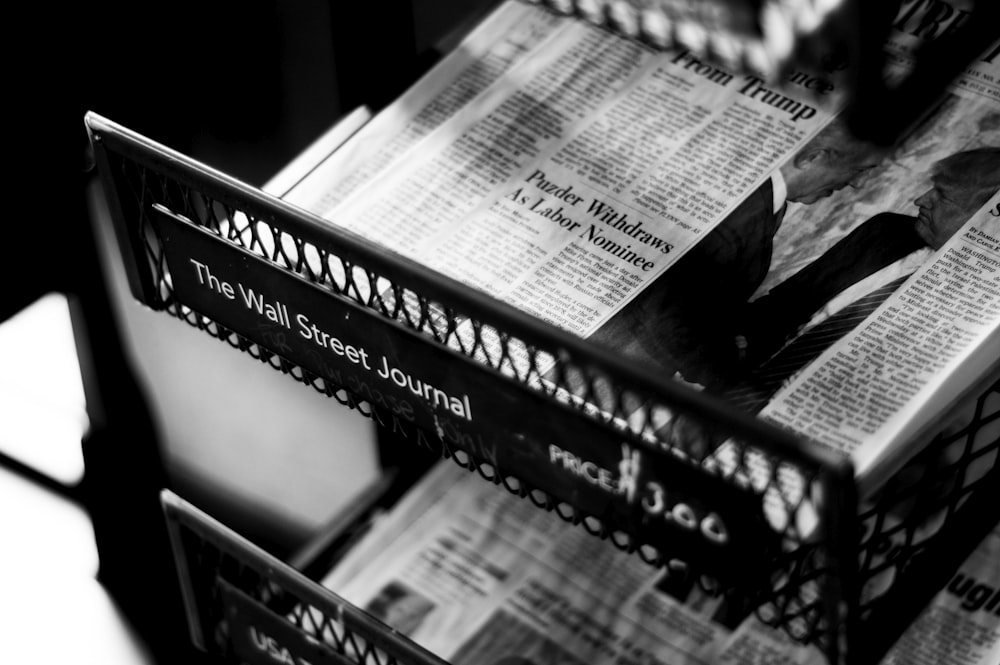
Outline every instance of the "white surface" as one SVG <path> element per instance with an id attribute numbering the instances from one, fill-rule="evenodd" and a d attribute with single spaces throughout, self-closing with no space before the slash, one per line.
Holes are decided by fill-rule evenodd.
<path id="1" fill-rule="evenodd" d="M 97 579 L 98 558 L 91 521 L 83 508 L 0 466 L 0 663 L 136 665 L 152 662 L 146 651 Z M 48 294 L 0 325 L 0 448 L 6 454 L 66 484 L 75 484 L 83 475 L 81 440 L 88 424 L 75 344 L 66 299 L 60 294 Z"/>
<path id="2" fill-rule="evenodd" d="M 83 466 L 81 440 L 88 426 L 83 388 L 66 297 L 60 294 L 49 294 L 0 324 L 0 448 L 3 452 L 67 485 L 73 485 L 82 478 Z"/>
<path id="3" fill-rule="evenodd" d="M 77 506 L 0 467 L 0 627 L 0 662 L 46 665 L 142 665 L 153 661 L 96 578 L 98 558 L 91 525 L 85 512 Z"/>

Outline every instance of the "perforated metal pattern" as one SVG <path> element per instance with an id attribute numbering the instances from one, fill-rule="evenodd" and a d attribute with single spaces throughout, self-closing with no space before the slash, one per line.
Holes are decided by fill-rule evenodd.
<path id="1" fill-rule="evenodd" d="M 850 466 L 834 456 L 660 378 L 651 371 L 584 342 L 431 273 L 362 240 L 328 227 L 309 215 L 114 126 L 100 125 L 95 134 L 109 198 L 117 202 L 118 231 L 135 264 L 133 287 L 137 297 L 382 424 L 495 483 L 653 565 L 682 571 L 709 593 L 726 596 L 738 619 L 750 612 L 800 642 L 817 645 L 834 664 L 865 648 L 851 643 L 850 634 L 865 617 L 858 612 L 863 593 L 887 568 L 879 550 L 898 533 L 922 532 L 925 519 L 940 514 L 923 508 L 904 515 L 897 526 L 891 519 L 916 491 L 904 479 L 889 484 L 877 503 L 859 514 Z M 595 514 L 526 481 L 519 468 L 497 468 L 492 459 L 432 431 L 409 429 L 373 400 L 285 359 L 273 348 L 246 338 L 179 300 L 151 211 L 158 205 L 211 236 L 340 301 L 347 301 L 455 356 L 488 369 L 513 389 L 526 389 L 550 401 L 553 419 L 572 411 L 598 423 L 632 446 L 683 465 L 686 483 L 719 482 L 755 496 L 767 532 L 776 542 L 762 576 L 722 582 L 695 560 L 661 542 L 655 548 L 647 537 L 651 520 L 633 521 L 611 514 Z M 996 437 L 988 445 L 968 444 L 949 472 L 946 520 L 960 502 L 959 495 L 976 489 L 971 470 L 996 467 Z M 237 585 L 265 603 L 268 584 L 252 580 Z M 351 658 L 363 662 L 382 657 L 352 646 Z M 937 445 L 913 464 L 923 465 L 943 453 Z M 904 535 L 910 554 L 926 545 Z M 338 650 L 350 643 L 333 632 L 329 638 Z M 324 634 L 329 628 L 322 618 L 309 634 Z M 859 517 L 869 533 L 859 550 Z M 314 617 L 311 612 L 297 615 L 300 629 Z M 977 423 L 997 418 L 977 413 Z M 455 372 L 469 366 L 455 360 Z"/>

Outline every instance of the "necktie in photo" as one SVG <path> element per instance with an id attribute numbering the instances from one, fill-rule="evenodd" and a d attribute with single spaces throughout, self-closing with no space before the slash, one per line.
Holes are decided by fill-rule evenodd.
<path id="1" fill-rule="evenodd" d="M 863 296 L 795 338 L 757 368 L 747 380 L 723 393 L 723 398 L 739 408 L 756 414 L 780 387 L 785 380 L 821 354 L 826 349 L 853 329 L 879 307 L 910 275 L 906 275 L 874 290 Z"/>

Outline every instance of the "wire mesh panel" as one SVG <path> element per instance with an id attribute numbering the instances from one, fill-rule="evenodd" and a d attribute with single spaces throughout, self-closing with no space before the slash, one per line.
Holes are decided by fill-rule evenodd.
<path id="1" fill-rule="evenodd" d="M 859 639 L 879 650 L 888 648 L 896 635 L 915 619 L 926 602 L 927 592 L 943 588 L 952 574 L 962 563 L 968 551 L 983 539 L 1000 518 L 1000 381 L 995 373 L 976 397 L 956 411 L 951 423 L 922 451 L 861 507 L 859 516 L 861 532 L 859 559 L 860 590 L 859 617 L 865 627 Z"/>
<path id="2" fill-rule="evenodd" d="M 735 623 L 751 613 L 800 642 L 818 645 L 832 664 L 866 656 L 850 636 L 859 629 L 863 579 L 858 573 L 859 561 L 869 577 L 875 574 L 868 551 L 859 548 L 859 513 L 851 465 L 846 459 L 729 407 L 723 402 L 660 377 L 652 371 L 433 272 L 90 113 L 87 121 L 134 296 L 150 307 L 164 311 L 373 419 L 399 436 L 441 455 L 653 565 L 697 583 L 709 594 L 725 597 Z M 863 520 L 879 522 L 904 497 L 887 495 Z M 214 578 L 196 578 L 194 587 L 217 588 Z M 254 600 L 264 593 L 235 585 Z M 995 456 L 979 462 L 995 467 Z M 221 609 L 209 623 L 222 622 Z M 240 604 L 240 592 L 226 598 Z M 918 513 L 903 520 L 913 526 Z"/>
<path id="3" fill-rule="evenodd" d="M 350 662 L 365 665 L 438 665 L 444 662 L 392 631 L 389 627 L 316 584 L 166 489 L 161 498 L 186 602 L 191 636 L 196 645 L 226 662 L 266 663 L 274 660 L 317 665 L 343 665 Z"/>

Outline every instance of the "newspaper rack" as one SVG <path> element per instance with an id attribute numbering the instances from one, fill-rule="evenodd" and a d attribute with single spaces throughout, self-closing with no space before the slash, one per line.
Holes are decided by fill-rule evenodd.
<path id="1" fill-rule="evenodd" d="M 85 117 L 132 294 L 142 304 L 170 315 L 373 419 L 399 440 L 449 459 L 655 566 L 678 564 L 710 592 L 719 593 L 803 643 L 816 644 L 831 663 L 876 663 L 924 603 L 999 517 L 1000 370 L 978 390 L 959 420 L 864 502 L 859 497 L 850 460 L 730 408 L 721 402 L 459 284 L 91 112 Z M 231 627 L 268 625 L 272 638 L 308 662 L 411 663 L 443 662 L 173 496 L 163 496 L 196 644 L 215 654 L 255 662 Z M 663 409 L 735 442 L 735 465 L 724 469 L 703 464 L 697 446 L 651 426 Z M 618 470 L 632 482 L 607 485 L 581 469 Z M 576 460 L 575 473 L 552 461 L 553 449 Z M 762 459 L 769 471 L 763 479 L 754 475 Z M 415 399 L 414 381 L 430 386 Z M 777 519 L 764 503 L 782 507 Z M 253 303 L 240 295 L 253 290 Z"/>

